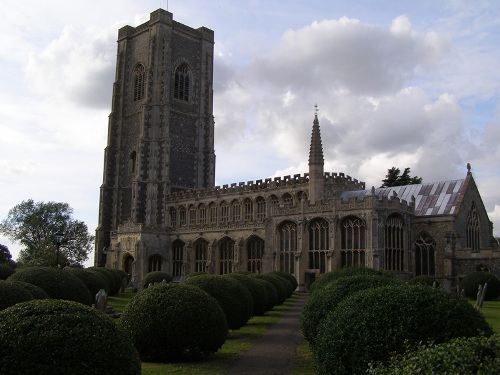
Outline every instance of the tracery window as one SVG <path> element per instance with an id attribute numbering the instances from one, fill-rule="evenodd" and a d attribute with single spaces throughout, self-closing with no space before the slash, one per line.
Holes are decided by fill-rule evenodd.
<path id="1" fill-rule="evenodd" d="M 241 205 L 239 201 L 236 200 L 232 202 L 231 207 L 231 221 L 234 223 L 239 222 L 241 219 Z"/>
<path id="2" fill-rule="evenodd" d="M 414 245 L 415 253 L 415 275 L 426 275 L 435 276 L 435 243 L 432 238 L 424 233 L 422 233 L 419 238 L 415 241 Z"/>
<path id="3" fill-rule="evenodd" d="M 479 237 L 480 239 L 479 232 L 480 226 L 479 217 L 476 206 L 473 202 L 471 209 L 469 211 L 467 221 L 467 247 L 473 250 L 479 250 Z"/>
<path id="4" fill-rule="evenodd" d="M 307 201 L 307 193 L 302 191 L 299 191 L 296 196 L 297 196 L 297 201 L 300 202 L 304 200 L 305 201 Z"/>
<path id="5" fill-rule="evenodd" d="M 227 237 L 224 237 L 219 243 L 219 256 L 220 268 L 219 270 L 220 274 L 228 274 L 232 272 L 232 267 L 234 259 L 234 241 Z"/>
<path id="6" fill-rule="evenodd" d="M 177 67 L 175 71 L 174 88 L 174 98 L 179 99 L 185 101 L 189 101 L 190 81 L 190 72 L 189 68 L 187 64 L 183 63 Z"/>
<path id="7" fill-rule="evenodd" d="M 271 209 L 271 215 L 273 215 L 277 214 L 279 206 L 279 199 L 276 195 L 272 195 L 270 199 Z"/>
<path id="8" fill-rule="evenodd" d="M 256 199 L 257 209 L 257 220 L 259 221 L 263 221 L 266 217 L 266 202 L 264 198 L 263 197 L 259 197 Z"/>
<path id="9" fill-rule="evenodd" d="M 202 239 L 200 239 L 195 243 L 194 247 L 195 251 L 195 272 L 206 272 L 207 270 L 208 254 L 208 242 Z"/>
<path id="10" fill-rule="evenodd" d="M 190 206 L 189 209 L 189 224 L 192 225 L 196 225 L 196 210 L 195 206 Z"/>
<path id="11" fill-rule="evenodd" d="M 329 249 L 329 225 L 327 221 L 322 219 L 319 219 L 312 221 L 309 227 L 309 269 L 314 269 L 319 270 L 321 274 L 325 273 L 326 269 L 326 256 Z"/>
<path id="12" fill-rule="evenodd" d="M 143 65 L 142 64 L 138 64 L 134 69 L 133 74 L 134 85 L 133 90 L 133 100 L 135 101 L 140 100 L 144 98 L 145 88 L 145 69 Z"/>
<path id="13" fill-rule="evenodd" d="M 217 206 L 215 203 L 211 203 L 210 206 L 210 224 L 217 224 Z"/>
<path id="14" fill-rule="evenodd" d="M 172 227 L 176 227 L 177 225 L 177 211 L 173 208 L 171 208 L 170 211 L 170 224 Z"/>
<path id="15" fill-rule="evenodd" d="M 363 221 L 359 218 L 352 216 L 353 217 L 348 217 L 343 220 L 340 226 L 341 232 L 341 267 L 356 266 L 365 266 L 366 233 L 365 225 Z"/>
<path id="16" fill-rule="evenodd" d="M 287 193 L 286 192 L 283 196 L 283 203 L 285 206 L 288 205 L 292 205 L 293 203 L 293 198 L 291 194 Z"/>
<path id="17" fill-rule="evenodd" d="M 204 204 L 200 204 L 199 209 L 199 223 L 203 225 L 206 225 L 207 223 L 207 208 Z"/>
<path id="18" fill-rule="evenodd" d="M 160 255 L 156 254 L 150 257 L 148 261 L 148 272 L 161 271 L 162 263 L 162 258 Z"/>
<path id="19" fill-rule="evenodd" d="M 264 253 L 264 244 L 265 244 L 264 240 L 256 236 L 252 236 L 247 243 L 247 271 L 255 273 L 260 273 L 262 270 L 263 259 Z"/>
<path id="20" fill-rule="evenodd" d="M 221 222 L 225 224 L 227 224 L 229 221 L 229 205 L 227 202 L 223 202 L 221 205 Z"/>
<path id="21" fill-rule="evenodd" d="M 186 224 L 186 211 L 184 207 L 180 207 L 179 210 L 179 226 L 185 226 Z"/>
<path id="22" fill-rule="evenodd" d="M 244 201 L 244 220 L 247 221 L 253 221 L 253 203 L 251 199 L 247 198 Z"/>
<path id="23" fill-rule="evenodd" d="M 280 247 L 279 252 L 279 270 L 283 272 L 294 273 L 294 256 L 297 249 L 297 225 L 292 222 L 287 221 L 282 224 L 278 227 L 279 237 L 279 243 Z"/>
<path id="24" fill-rule="evenodd" d="M 401 216 L 396 214 L 393 214 L 388 217 L 385 227 L 385 269 L 393 271 L 404 271 L 404 254 L 405 250 L 404 241 L 404 222 Z"/>
<path id="25" fill-rule="evenodd" d="M 180 240 L 175 240 L 172 245 L 172 260 L 173 270 L 172 274 L 173 278 L 178 279 L 182 277 L 182 268 L 184 260 L 183 257 L 183 253 L 184 243 Z"/>

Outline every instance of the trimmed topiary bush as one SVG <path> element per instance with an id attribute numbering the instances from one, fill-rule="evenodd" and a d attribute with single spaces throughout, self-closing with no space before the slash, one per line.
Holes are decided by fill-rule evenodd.
<path id="1" fill-rule="evenodd" d="M 64 271 L 69 273 L 75 276 L 81 280 L 86 286 L 89 290 L 91 294 L 93 301 L 95 301 L 95 297 L 98 292 L 102 289 L 107 290 L 108 284 L 105 279 L 105 277 L 98 272 L 89 272 L 85 269 L 75 268 L 65 268 Z"/>
<path id="2" fill-rule="evenodd" d="M 371 367 L 367 373 L 377 375 L 420 374 L 447 375 L 451 373 L 456 374 L 468 374 L 497 375 L 500 368 L 500 335 L 496 334 L 490 337 L 480 336 L 454 339 L 449 342 L 437 345 L 433 345 L 427 346 L 423 345 L 419 346 L 418 350 L 409 352 L 403 355 L 398 355 L 391 357 L 387 365 L 380 364 Z"/>
<path id="3" fill-rule="evenodd" d="M 426 285 L 431 287 L 435 286 L 439 286 L 439 285 L 435 278 L 431 276 L 425 275 L 421 275 L 411 278 L 408 282 L 408 284 L 413 285 Z"/>
<path id="4" fill-rule="evenodd" d="M 8 282 L 18 285 L 22 287 L 32 294 L 34 300 L 35 299 L 50 299 L 50 297 L 44 290 L 37 286 L 27 282 L 10 280 Z"/>
<path id="5" fill-rule="evenodd" d="M 26 289 L 22 286 L 13 282 L 5 281 L 0 279 L 0 310 L 3 310 L 16 304 L 22 302 L 30 301 L 34 298 L 32 294 Z"/>
<path id="6" fill-rule="evenodd" d="M 273 271 L 268 273 L 269 274 L 273 275 L 277 275 L 281 277 L 286 278 L 292 285 L 293 291 L 295 291 L 298 286 L 298 283 L 294 275 L 291 274 L 291 273 L 279 271 Z"/>
<path id="7" fill-rule="evenodd" d="M 460 290 L 464 290 L 466 296 L 470 298 L 476 298 L 477 296 L 479 285 L 484 286 L 485 283 L 488 283 L 486 291 L 485 300 L 491 300 L 497 298 L 500 294 L 500 283 L 499 279 L 492 274 L 488 272 L 479 271 L 467 275 L 461 280 L 460 285 Z"/>
<path id="8" fill-rule="evenodd" d="M 156 285 L 143 291 L 135 296 L 126 307 L 119 322 L 119 326 L 128 332 L 142 359 L 152 361 L 170 360 L 187 357 L 197 357 L 214 353 L 220 349 L 226 339 L 228 328 L 225 315 L 217 301 L 206 292 L 195 286 L 184 283 L 169 283 Z"/>
<path id="9" fill-rule="evenodd" d="M 491 328 L 480 313 L 473 308 L 469 302 L 455 295 L 442 290 L 419 285 L 396 285 L 364 290 L 353 294 L 338 304 L 321 322 L 313 349 L 316 370 L 318 374 L 354 374 L 365 373 L 369 363 L 377 361 L 386 362 L 391 355 L 402 353 L 406 344 L 410 348 L 415 347 L 421 342 L 433 341 L 438 344 L 455 338 L 476 336 L 482 332 L 488 335 L 492 334 Z"/>
<path id="10" fill-rule="evenodd" d="M 92 267 L 88 269 L 93 271 L 98 272 L 105 277 L 108 281 L 109 287 L 109 291 L 107 291 L 109 295 L 114 295 L 118 294 L 121 288 L 122 279 L 119 273 L 115 272 L 116 270 L 109 269 L 104 267 Z"/>
<path id="11" fill-rule="evenodd" d="M 0 264 L 0 280 L 5 280 L 15 272 L 15 270 L 11 267 L 7 265 L 3 264 Z"/>
<path id="12" fill-rule="evenodd" d="M 155 271 L 148 273 L 144 278 L 143 282 L 144 288 L 147 288 L 149 284 L 160 283 L 164 280 L 168 283 L 172 282 L 172 276 L 167 273 L 160 271 Z"/>
<path id="13" fill-rule="evenodd" d="M 235 272 L 228 275 L 228 277 L 234 278 L 242 283 L 250 292 L 252 296 L 253 306 L 253 316 L 259 315 L 263 315 L 267 311 L 266 308 L 268 301 L 268 296 L 266 288 L 260 283 L 251 275 Z"/>
<path id="14" fill-rule="evenodd" d="M 253 312 L 253 301 L 250 292 L 239 282 L 232 277 L 209 274 L 189 278 L 184 282 L 187 284 L 197 286 L 215 298 L 221 307 L 226 317 L 228 328 L 232 330 L 237 330 L 246 324 L 251 317 Z"/>
<path id="15" fill-rule="evenodd" d="M 33 374 L 42 375 L 58 374 L 75 375 L 113 374 L 136 375 L 141 374 L 141 364 L 137 353 L 130 340 L 116 325 L 110 318 L 95 309 L 74 302 L 57 300 L 36 300 L 15 305 L 0 312 L 0 373 L 15 375 Z"/>
<path id="16" fill-rule="evenodd" d="M 275 307 L 274 306 L 278 305 L 278 294 L 276 289 L 273 284 L 266 280 L 261 278 L 255 278 L 259 283 L 265 287 L 267 294 L 267 300 L 265 310 L 266 312 L 271 310 Z"/>
<path id="17" fill-rule="evenodd" d="M 332 281 L 324 287 L 316 291 L 306 302 L 303 308 L 300 318 L 301 327 L 304 337 L 312 347 L 315 343 L 315 341 L 321 321 L 327 316 L 329 312 L 333 311 L 340 302 L 352 294 L 362 290 L 384 286 L 400 284 L 398 280 L 391 278 L 365 274 L 356 276 L 342 277 Z"/>
<path id="18" fill-rule="evenodd" d="M 50 267 L 26 267 L 17 270 L 8 280 L 19 281 L 23 281 L 37 286 L 44 290 L 52 299 L 63 299 L 78 302 L 86 305 L 91 306 L 93 299 L 88 289 L 80 279 L 64 270 Z"/>
<path id="19" fill-rule="evenodd" d="M 108 295 L 110 295 L 110 291 L 112 288 L 112 283 L 110 279 L 109 275 L 108 275 L 101 271 L 98 271 L 98 268 L 92 267 L 90 268 L 85 268 L 84 271 L 96 275 L 100 278 L 100 280 L 104 282 L 104 287 L 100 289 L 104 289 Z"/>
<path id="20" fill-rule="evenodd" d="M 283 304 L 293 291 L 291 283 L 288 280 L 276 275 L 272 275 L 265 273 L 267 274 L 257 274 L 253 277 L 263 279 L 269 282 L 276 288 L 278 300 L 277 303 L 279 305 Z"/>

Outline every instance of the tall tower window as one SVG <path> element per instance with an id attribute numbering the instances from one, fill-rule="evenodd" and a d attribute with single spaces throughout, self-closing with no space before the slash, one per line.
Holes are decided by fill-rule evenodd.
<path id="1" fill-rule="evenodd" d="M 393 271 L 404 271 L 404 223 L 402 217 L 396 214 L 393 214 L 388 217 L 385 227 L 385 269 Z"/>
<path id="2" fill-rule="evenodd" d="M 479 230 L 480 226 L 478 212 L 475 204 L 473 203 L 471 208 L 468 214 L 467 225 L 467 247 L 475 251 L 479 250 Z"/>
<path id="3" fill-rule="evenodd" d="M 344 219 L 340 227 L 342 232 L 341 233 L 341 267 L 358 266 L 365 266 L 366 231 L 364 222 L 360 219 L 356 217 L 349 217 Z"/>
<path id="4" fill-rule="evenodd" d="M 140 100 L 144 98 L 145 90 L 145 69 L 143 65 L 142 64 L 138 64 L 134 69 L 133 76 L 134 83 L 133 94 L 133 100 L 136 101 Z"/>
<path id="5" fill-rule="evenodd" d="M 177 67 L 175 71 L 174 88 L 174 98 L 179 99 L 185 101 L 189 101 L 190 81 L 190 72 L 189 68 L 187 64 L 183 63 Z"/>

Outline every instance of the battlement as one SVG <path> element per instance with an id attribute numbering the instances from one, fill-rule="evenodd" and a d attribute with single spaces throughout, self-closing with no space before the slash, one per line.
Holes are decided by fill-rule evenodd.
<path id="1" fill-rule="evenodd" d="M 413 196 L 410 202 L 399 198 L 395 192 L 390 196 L 385 196 L 381 194 L 376 194 L 374 187 L 370 190 L 346 192 L 340 194 L 340 198 L 337 205 L 337 209 L 346 209 L 361 208 L 378 209 L 383 208 L 391 210 L 402 210 L 409 213 L 413 213 L 415 208 L 415 199 Z"/>

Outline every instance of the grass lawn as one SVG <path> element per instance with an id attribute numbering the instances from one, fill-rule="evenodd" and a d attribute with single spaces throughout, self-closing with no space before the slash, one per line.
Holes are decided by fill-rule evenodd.
<path id="1" fill-rule="evenodd" d="M 258 316 L 251 318 L 245 326 L 238 330 L 230 331 L 224 344 L 218 352 L 209 357 L 199 361 L 189 362 L 156 363 L 142 362 L 142 375 L 176 374 L 195 375 L 201 374 L 208 375 L 221 375 L 227 372 L 227 371 L 237 355 L 246 351 L 252 347 L 255 340 L 263 334 L 274 324 L 281 319 L 283 315 L 295 302 L 297 295 L 296 293 L 281 306 L 276 306 L 273 310 L 268 312 L 263 316 Z M 126 293 L 108 298 L 108 303 L 114 307 L 116 312 L 122 312 L 127 303 L 136 294 L 132 293 Z"/>

